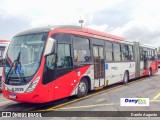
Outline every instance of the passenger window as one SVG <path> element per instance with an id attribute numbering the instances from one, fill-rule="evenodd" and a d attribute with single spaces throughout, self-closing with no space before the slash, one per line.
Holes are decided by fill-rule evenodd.
<path id="1" fill-rule="evenodd" d="M 103 47 L 99 47 L 99 55 L 100 59 L 104 59 L 103 54 Z"/>
<path id="2" fill-rule="evenodd" d="M 98 47 L 93 46 L 93 53 L 94 57 L 98 58 Z"/>
<path id="3" fill-rule="evenodd" d="M 152 57 L 151 53 L 151 49 L 148 49 L 148 60 L 151 61 L 151 57 Z"/>
<path id="4" fill-rule="evenodd" d="M 113 61 L 113 56 L 112 43 L 110 42 L 105 42 L 105 51 L 106 57 L 106 61 Z"/>
<path id="5" fill-rule="evenodd" d="M 113 44 L 114 54 L 113 52 L 114 56 L 114 61 L 121 61 L 121 55 L 120 44 L 114 43 Z"/>
<path id="6" fill-rule="evenodd" d="M 84 38 L 75 36 L 73 37 L 73 41 L 74 55 L 74 62 L 91 62 L 90 48 L 89 43 L 89 39 Z"/>
<path id="7" fill-rule="evenodd" d="M 152 61 L 155 60 L 155 52 L 156 51 L 152 50 Z"/>
<path id="8" fill-rule="evenodd" d="M 57 68 L 63 68 L 72 66 L 71 52 L 70 45 L 68 44 L 58 44 L 57 59 Z"/>
<path id="9" fill-rule="evenodd" d="M 128 60 L 133 60 L 133 46 L 130 46 L 129 44 L 129 53 Z"/>
<path id="10" fill-rule="evenodd" d="M 140 60 L 143 61 L 144 60 L 143 49 L 144 48 L 140 47 Z"/>
<path id="11" fill-rule="evenodd" d="M 122 60 L 124 61 L 128 61 L 129 59 L 129 49 L 128 45 L 122 45 Z"/>

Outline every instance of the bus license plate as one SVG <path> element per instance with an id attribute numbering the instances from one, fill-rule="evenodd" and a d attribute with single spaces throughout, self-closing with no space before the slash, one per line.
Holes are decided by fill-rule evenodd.
<path id="1" fill-rule="evenodd" d="M 10 93 L 9 98 L 14 99 L 16 99 L 16 94 L 11 94 Z"/>

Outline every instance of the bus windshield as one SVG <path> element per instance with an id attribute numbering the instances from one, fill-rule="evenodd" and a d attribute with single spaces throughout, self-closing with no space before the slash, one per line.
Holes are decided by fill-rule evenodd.
<path id="1" fill-rule="evenodd" d="M 8 78 L 12 77 L 17 78 L 19 78 L 19 76 L 24 77 L 22 78 L 33 76 L 36 72 L 39 67 L 41 60 L 43 50 L 46 39 L 47 39 L 48 33 L 33 33 L 35 34 L 30 34 L 22 35 L 14 37 L 8 49 L 7 56 L 6 54 L 6 59 L 4 65 L 4 70 L 5 76 L 9 77 Z"/>

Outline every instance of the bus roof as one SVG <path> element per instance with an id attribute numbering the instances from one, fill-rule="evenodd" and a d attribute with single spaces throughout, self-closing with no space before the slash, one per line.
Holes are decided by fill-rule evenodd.
<path id="1" fill-rule="evenodd" d="M 103 32 L 99 32 L 99 31 L 88 28 L 83 27 L 74 25 L 58 25 L 56 26 L 50 26 L 35 28 L 22 32 L 14 36 L 17 36 L 27 34 L 36 33 L 45 32 L 49 32 L 56 29 L 64 29 L 68 30 L 77 31 L 83 32 L 95 35 L 108 38 L 115 39 L 121 41 L 126 39 L 118 36 L 113 35 Z"/>

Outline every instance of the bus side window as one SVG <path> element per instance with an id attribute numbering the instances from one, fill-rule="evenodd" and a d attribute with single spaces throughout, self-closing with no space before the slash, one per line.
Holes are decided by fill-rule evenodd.
<path id="1" fill-rule="evenodd" d="M 84 38 L 75 36 L 73 38 L 74 55 L 74 62 L 91 62 L 90 48 L 89 45 L 89 39 Z"/>
<path id="2" fill-rule="evenodd" d="M 129 45 L 128 48 L 129 46 L 129 53 L 128 60 L 133 60 L 133 46 Z"/>
<path id="3" fill-rule="evenodd" d="M 54 70 L 55 68 L 55 54 L 51 54 L 51 55 L 46 56 L 46 61 L 45 66 L 47 69 Z M 58 38 L 57 37 L 57 34 L 53 34 L 51 37 L 54 39 Z"/>
<path id="4" fill-rule="evenodd" d="M 148 51 L 148 60 L 151 61 L 151 49 L 148 49 L 147 53 Z"/>
<path id="5" fill-rule="evenodd" d="M 55 55 L 53 54 L 48 56 L 47 55 L 46 62 L 46 67 L 49 69 L 54 70 L 55 69 L 54 65 L 55 67 Z"/>
<path id="6" fill-rule="evenodd" d="M 129 50 L 128 45 L 122 45 L 122 60 L 124 61 L 128 61 L 129 59 Z"/>
<path id="7" fill-rule="evenodd" d="M 64 44 L 60 43 L 58 44 L 57 57 L 57 68 L 63 68 L 72 66 L 72 63 L 71 50 L 70 44 Z"/>
<path id="8" fill-rule="evenodd" d="M 152 50 L 152 61 L 155 60 L 155 50 Z"/>
<path id="9" fill-rule="evenodd" d="M 144 48 L 140 47 L 140 61 L 143 61 L 144 57 L 143 53 L 143 49 Z"/>
<path id="10" fill-rule="evenodd" d="M 113 52 L 114 56 L 114 61 L 121 61 L 121 51 L 120 44 L 114 43 L 113 42 L 113 46 L 114 52 L 113 50 L 114 54 Z"/>
<path id="11" fill-rule="evenodd" d="M 110 42 L 105 42 L 105 50 L 106 58 L 106 62 L 113 61 L 113 52 L 112 43 Z"/>

